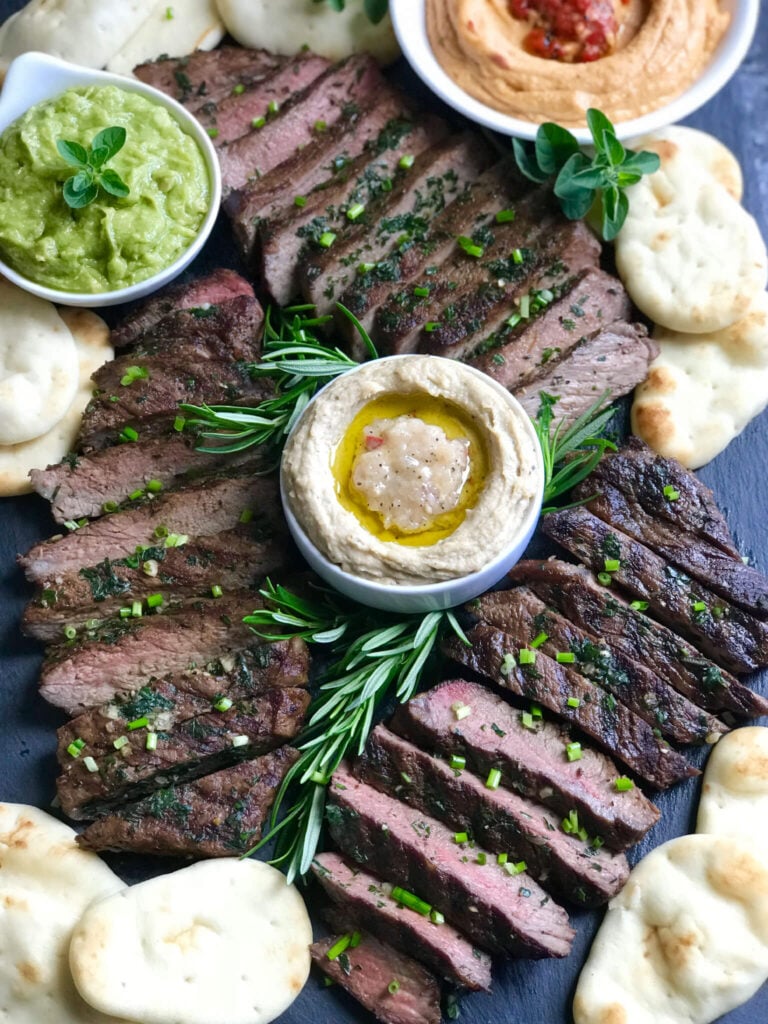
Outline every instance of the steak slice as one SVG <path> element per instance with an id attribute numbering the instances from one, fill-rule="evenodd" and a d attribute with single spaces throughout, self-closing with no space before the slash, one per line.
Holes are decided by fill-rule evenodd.
<path id="1" fill-rule="evenodd" d="M 415 280 L 416 290 L 411 287 L 394 292 L 375 317 L 375 339 L 384 352 L 396 354 L 414 351 L 422 343 L 434 354 L 452 354 L 450 343 L 454 319 L 458 320 L 463 298 L 474 297 L 479 307 L 504 295 L 511 303 L 512 297 L 526 293 L 537 271 L 541 269 L 542 252 L 541 241 L 560 223 L 550 194 L 541 189 L 529 190 L 522 198 L 512 201 L 517 187 L 511 182 L 506 196 L 497 196 L 497 205 L 493 215 L 465 225 L 459 239 L 467 239 L 463 246 L 477 246 L 478 256 L 466 251 L 458 239 L 454 238 L 451 255 L 433 275 L 424 274 Z M 502 208 L 510 208 L 510 201 L 515 214 L 513 220 L 497 223 L 494 215 Z M 430 333 L 436 336 L 428 343 L 424 340 Z M 443 331 L 447 342 L 442 342 Z"/>
<path id="2" fill-rule="evenodd" d="M 229 360 L 256 361 L 261 354 L 261 333 L 264 316 L 262 308 L 256 299 L 247 295 L 238 295 L 221 303 L 208 306 L 176 310 L 168 314 L 135 339 L 131 351 L 116 360 L 117 366 L 123 368 L 128 360 L 146 356 L 168 355 L 179 361 Z"/>
<path id="3" fill-rule="evenodd" d="M 307 690 L 294 688 L 275 688 L 237 702 L 227 712 L 211 709 L 178 723 L 163 724 L 162 732 L 153 733 L 146 727 L 136 727 L 136 720 L 128 725 L 125 734 L 129 742 L 118 748 L 87 755 L 87 745 L 77 758 L 69 757 L 57 782 L 57 793 L 64 813 L 77 820 L 91 818 L 121 803 L 137 799 L 154 790 L 194 779 L 233 764 L 268 752 L 296 736 L 302 726 L 310 698 Z M 147 750 L 147 736 L 157 737 L 157 748 Z"/>
<path id="4" fill-rule="evenodd" d="M 201 309 L 223 304 L 241 295 L 254 298 L 253 287 L 241 275 L 227 268 L 219 268 L 205 276 L 169 286 L 134 307 L 111 332 L 111 344 L 116 348 L 124 348 L 168 315 L 178 310 Z"/>
<path id="5" fill-rule="evenodd" d="M 436 978 L 422 966 L 396 949 L 379 941 L 366 932 L 354 948 L 350 947 L 332 960 L 327 955 L 344 935 L 338 934 L 319 940 L 310 946 L 311 959 L 325 975 L 347 992 L 384 1024 L 441 1024 L 440 988 Z"/>
<path id="6" fill-rule="evenodd" d="M 155 855 L 203 857 L 237 856 L 245 853 L 261 838 L 262 828 L 286 773 L 299 756 L 299 752 L 288 746 L 282 746 L 270 753 L 203 777 L 196 781 L 158 789 L 150 795 L 92 823 L 75 839 L 81 847 L 99 852 L 118 851 Z"/>
<path id="7" fill-rule="evenodd" d="M 641 505 L 645 511 L 655 519 L 661 519 L 702 538 L 737 559 L 741 558 L 726 521 L 716 502 L 712 491 L 695 475 L 675 460 L 662 457 L 638 438 L 629 437 L 618 451 L 607 455 L 600 462 L 594 478 L 611 484 Z M 672 487 L 679 496 L 671 503 L 663 491 L 666 486 Z"/>
<path id="8" fill-rule="evenodd" d="M 556 356 L 564 355 L 581 339 L 618 320 L 628 320 L 632 313 L 631 303 L 619 279 L 599 269 L 591 268 L 581 272 L 566 293 L 548 304 L 535 316 L 512 327 L 507 324 L 485 338 L 468 362 L 509 389 L 518 386 Z"/>
<path id="9" fill-rule="evenodd" d="M 178 672 L 256 647 L 259 641 L 241 619 L 263 604 L 256 594 L 246 593 L 215 600 L 201 600 L 185 607 L 183 613 L 130 619 L 107 620 L 93 631 L 93 635 L 59 648 L 49 649 L 42 670 L 40 690 L 45 699 L 73 714 L 108 701 L 121 690 L 131 690 L 142 686 L 148 678 L 161 676 L 169 672 Z"/>
<path id="10" fill-rule="evenodd" d="M 229 476 L 200 481 L 144 501 L 140 507 L 102 517 L 59 539 L 50 539 L 35 546 L 18 560 L 30 580 L 48 585 L 54 584 L 58 576 L 102 563 L 106 559 L 126 558 L 135 554 L 137 546 L 152 547 L 169 534 L 191 538 L 208 537 L 237 527 L 244 510 L 252 510 L 256 521 L 273 530 L 281 521 L 277 482 L 274 477 L 256 476 L 246 472 L 240 476 Z"/>
<path id="11" fill-rule="evenodd" d="M 467 770 L 456 770 L 379 725 L 371 734 L 363 754 L 354 764 L 355 776 L 377 789 L 403 800 L 419 810 L 436 817 L 449 827 L 468 834 L 469 842 L 461 843 L 464 853 L 470 853 L 470 842 L 477 842 L 495 854 L 506 854 L 511 862 L 524 860 L 527 872 L 559 897 L 586 907 L 604 904 L 622 888 L 629 874 L 629 866 L 623 854 L 614 854 L 552 827 L 551 812 L 506 788 L 489 789 L 483 780 Z"/>
<path id="12" fill-rule="evenodd" d="M 152 438 L 95 451 L 87 455 L 71 457 L 44 470 L 32 470 L 30 476 L 34 489 L 51 504 L 51 513 L 58 523 L 85 518 L 96 518 L 104 514 L 104 506 L 120 505 L 138 491 L 144 492 L 150 481 L 160 482 L 163 491 L 183 485 L 193 479 L 224 471 L 244 463 L 263 462 L 259 448 L 232 453 L 200 452 L 196 448 L 197 439 L 188 433 L 172 433 L 171 436 Z"/>
<path id="13" fill-rule="evenodd" d="M 262 127 L 221 148 L 219 152 L 224 190 L 241 189 L 251 180 L 267 173 L 292 156 L 299 147 L 311 142 L 317 121 L 322 120 L 329 126 L 337 122 L 349 104 L 363 104 L 373 99 L 384 87 L 384 80 L 374 60 L 368 55 L 352 55 L 326 71 L 282 106 L 279 113 Z"/>
<path id="14" fill-rule="evenodd" d="M 592 498 L 585 506 L 601 520 L 648 547 L 668 562 L 705 585 L 715 593 L 760 619 L 768 619 L 768 578 L 763 573 L 708 542 L 664 520 L 658 520 L 647 514 L 640 504 L 597 476 L 592 475 L 574 491 L 574 497 L 582 501 Z"/>
<path id="15" fill-rule="evenodd" d="M 310 251 L 301 268 L 301 291 L 306 300 L 313 303 L 320 315 L 332 312 L 337 298 L 361 270 L 383 259 L 402 238 L 424 234 L 431 219 L 440 211 L 491 163 L 491 153 L 484 141 L 474 133 L 467 132 L 440 141 L 418 154 L 409 152 L 400 159 L 390 190 L 379 195 L 329 249 Z"/>
<path id="16" fill-rule="evenodd" d="M 526 381 L 522 386 L 513 388 L 513 393 L 531 417 L 536 417 L 540 404 L 540 394 L 545 392 L 558 398 L 555 414 L 557 420 L 568 426 L 591 408 L 603 393 L 608 392 L 612 402 L 628 393 L 647 376 L 648 366 L 658 353 L 658 346 L 648 335 L 644 325 L 618 322 L 602 329 L 576 344 L 566 355 L 550 359 L 534 377 Z"/>
<path id="17" fill-rule="evenodd" d="M 305 199 L 312 190 L 329 182 L 367 148 L 376 149 L 387 141 L 381 137 L 387 125 L 403 111 L 403 97 L 398 93 L 388 89 L 362 108 L 354 107 L 329 129 L 318 131 L 312 141 L 272 171 L 251 183 L 241 191 L 232 191 L 223 205 L 232 221 L 235 235 L 246 263 L 252 261 L 261 222 L 294 208 L 296 198 Z"/>
<path id="18" fill-rule="evenodd" d="M 516 628 L 513 634 L 480 623 L 467 634 L 471 647 L 448 639 L 443 646 L 445 652 L 456 662 L 520 697 L 534 701 L 575 725 L 638 775 L 656 788 L 664 789 L 687 778 L 700 774 L 685 758 L 657 738 L 649 724 L 588 679 L 538 651 L 535 652 L 535 664 L 523 665 L 510 664 L 507 655 L 516 656 L 518 648 L 528 643 L 528 629 Z M 580 701 L 576 707 L 568 699 Z"/>
<path id="19" fill-rule="evenodd" d="M 614 784 L 619 771 L 615 763 L 601 752 L 584 747 L 581 760 L 570 762 L 564 756 L 565 745 L 572 740 L 569 731 L 550 721 L 539 721 L 532 730 L 523 726 L 520 714 L 498 695 L 478 683 L 451 679 L 416 697 L 398 709 L 390 725 L 396 732 L 447 757 L 456 754 L 465 756 L 469 767 L 482 776 L 495 767 L 503 771 L 504 784 L 523 796 L 551 808 L 557 814 L 568 815 L 573 809 L 590 833 L 601 837 L 610 849 L 623 850 L 639 841 L 659 819 L 659 811 L 637 787 L 625 792 L 617 792 Z M 458 720 L 453 705 L 471 707 L 471 714 Z"/>
<path id="20" fill-rule="evenodd" d="M 140 80 L 161 90 L 193 111 L 207 102 L 220 100 L 231 94 L 233 87 L 239 84 L 248 86 L 264 78 L 285 62 L 286 58 L 264 50 L 248 49 L 232 46 L 224 46 L 211 51 L 197 51 L 190 55 L 179 58 L 165 58 L 140 65 L 134 68 L 133 74 Z"/>
<path id="21" fill-rule="evenodd" d="M 310 52 L 301 52 L 274 69 L 270 74 L 245 88 L 234 91 L 219 101 L 209 100 L 196 110 L 196 116 L 218 147 L 233 141 L 253 130 L 255 121 L 262 117 L 266 119 L 272 110 L 276 111 L 282 102 L 308 86 L 330 67 L 330 62 L 324 58 Z"/>
<path id="22" fill-rule="evenodd" d="M 300 255 L 311 260 L 312 253 L 325 251 L 323 239 L 332 234 L 332 249 L 338 235 L 343 239 L 352 222 L 348 216 L 348 211 L 357 211 L 361 219 L 366 214 L 364 209 L 393 185 L 393 176 L 399 179 L 408 175 L 408 170 L 398 168 L 402 155 L 420 153 L 445 135 L 446 123 L 437 117 L 420 118 L 403 108 L 399 116 L 389 121 L 378 137 L 375 145 L 366 148 L 327 182 L 311 193 L 303 207 L 293 205 L 262 224 L 260 230 L 260 274 L 274 300 L 283 305 L 299 293 L 301 286 L 299 262 Z M 322 271 L 317 264 L 304 275 L 306 281 Z M 355 268 L 340 268 L 341 276 L 355 274 Z M 330 305 L 330 294 L 325 301 Z"/>
<path id="23" fill-rule="evenodd" d="M 628 591 L 633 597 L 648 602 L 650 613 L 693 640 L 713 661 L 731 671 L 749 672 L 768 664 L 768 625 L 726 601 L 625 534 L 613 529 L 584 508 L 559 511 L 545 516 L 541 520 L 542 531 L 581 560 L 596 573 L 603 570 L 606 557 L 619 560 L 619 569 L 611 574 L 611 578 L 620 589 Z"/>
<path id="24" fill-rule="evenodd" d="M 522 872 L 513 878 L 487 853 L 485 867 L 468 859 L 454 839 L 454 833 L 440 822 L 357 780 L 344 764 L 336 770 L 329 785 L 327 815 L 330 834 L 341 850 L 381 875 L 389 875 L 394 883 L 420 896 L 444 914 L 445 918 L 485 949 L 538 958 L 567 956 L 570 951 L 574 934 L 564 910 L 548 898 L 535 881 Z M 475 847 L 475 858 L 484 851 Z"/>
<path id="25" fill-rule="evenodd" d="M 451 925 L 445 921 L 438 927 L 426 917 L 417 914 L 391 899 L 391 886 L 335 852 L 317 854 L 312 864 L 313 874 L 331 900 L 336 913 L 355 927 L 372 933 L 381 940 L 415 958 L 439 976 L 469 989 L 489 991 L 491 986 L 491 961 L 489 955 L 475 947 Z"/>
<path id="26" fill-rule="evenodd" d="M 528 261 L 517 264 L 513 256 L 495 260 L 490 267 L 491 277 L 481 288 L 447 307 L 449 314 L 442 314 L 439 328 L 431 331 L 422 330 L 418 346 L 420 351 L 460 358 L 472 353 L 488 333 L 502 327 L 537 305 L 558 295 L 571 284 L 576 274 L 583 270 L 596 267 L 600 257 L 600 246 L 594 235 L 583 223 L 568 221 L 561 217 L 546 235 L 541 245 Z"/>
<path id="27" fill-rule="evenodd" d="M 750 689 L 729 673 L 712 663 L 695 648 L 669 629 L 636 610 L 598 583 L 587 569 L 553 558 L 547 561 L 522 561 L 509 574 L 513 583 L 524 583 L 549 605 L 557 609 L 579 627 L 601 637 L 612 649 L 645 666 L 699 706 L 710 710 L 730 712 L 740 716 L 753 717 L 768 713 L 768 700 Z"/>
<path id="28" fill-rule="evenodd" d="M 552 659 L 560 652 L 567 652 L 575 657 L 574 670 L 594 681 L 655 728 L 664 736 L 682 743 L 711 742 L 729 729 L 716 718 L 703 711 L 643 665 L 629 659 L 620 651 L 614 651 L 598 636 L 584 631 L 553 611 L 525 586 L 509 591 L 496 591 L 485 594 L 471 605 L 472 612 L 488 624 L 513 635 L 528 634 L 526 644 L 539 639 L 538 648 Z"/>

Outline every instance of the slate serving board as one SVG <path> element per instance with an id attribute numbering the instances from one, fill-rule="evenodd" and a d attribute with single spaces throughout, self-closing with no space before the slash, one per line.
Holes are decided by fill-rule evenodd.
<path id="1" fill-rule="evenodd" d="M 29 803 L 48 809 L 55 791 L 55 730 L 64 720 L 36 694 L 42 648 L 20 635 L 17 621 L 31 592 L 15 562 L 16 555 L 55 531 L 46 503 L 36 496 L 0 500 L 0 800 Z M 714 133 L 738 156 L 745 174 L 744 204 L 768 235 L 768 14 L 764 6 L 752 48 L 740 70 L 728 86 L 686 123 Z M 499 961 L 494 973 L 494 992 L 490 995 L 474 994 L 461 1001 L 460 1020 L 465 1024 L 571 1024 L 570 1007 L 576 980 L 601 914 L 574 911 L 572 919 L 577 935 L 572 956 L 562 961 Z M 741 549 L 762 571 L 768 571 L 768 412 L 757 418 L 721 455 L 699 473 L 713 489 Z M 313 976 L 294 1005 L 280 1019 L 279 1024 L 303 1024 L 310 1019 L 318 1024 L 366 1024 L 373 1019 L 342 992 L 323 989 Z M 633 862 L 657 844 L 693 829 L 699 786 L 694 780 L 658 797 L 663 820 L 631 855 Z M 222 216 L 211 240 L 190 271 L 198 275 L 218 265 L 239 266 L 226 221 Z M 156 859 L 113 856 L 109 862 L 130 883 L 182 865 Z M 768 1020 L 768 984 L 749 1003 L 722 1019 L 725 1024 L 757 1024 Z M 412 91 L 424 94 L 420 84 L 405 66 L 394 69 L 397 78 Z M 0 0 L 0 22 L 23 5 L 19 0 Z M 764 693 L 768 688 L 768 672 L 756 684 Z"/>

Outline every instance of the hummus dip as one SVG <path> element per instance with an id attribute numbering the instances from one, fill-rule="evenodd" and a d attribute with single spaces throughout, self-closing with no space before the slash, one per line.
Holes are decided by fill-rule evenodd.
<path id="1" fill-rule="evenodd" d="M 347 573 L 386 584 L 419 585 L 459 578 L 480 570 L 513 545 L 533 507 L 540 501 L 543 483 L 542 457 L 529 419 L 508 393 L 477 371 L 445 358 L 414 355 L 372 361 L 329 384 L 307 407 L 288 440 L 282 459 L 283 498 L 319 552 Z"/>
<path id="2" fill-rule="evenodd" d="M 613 53 L 589 63 L 565 63 L 526 52 L 523 42 L 531 26 L 510 14 L 508 0 L 426 0 L 427 28 L 431 46 L 440 65 L 463 90 L 489 106 L 511 116 L 536 122 L 554 121 L 564 126 L 580 127 L 585 124 L 585 111 L 592 106 L 601 109 L 614 123 L 629 120 L 659 108 L 684 92 L 700 75 L 727 28 L 730 16 L 719 8 L 719 0 L 616 0 L 620 29 Z"/>

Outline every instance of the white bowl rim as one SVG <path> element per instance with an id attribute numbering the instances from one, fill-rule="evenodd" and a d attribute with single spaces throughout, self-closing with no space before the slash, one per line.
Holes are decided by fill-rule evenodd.
<path id="1" fill-rule="evenodd" d="M 460 88 L 438 63 L 429 44 L 425 21 L 426 0 L 390 0 L 390 13 L 395 33 L 404 55 L 414 71 L 439 98 L 474 122 L 508 136 L 531 140 L 535 138 L 539 123 L 510 116 L 483 103 Z M 630 139 L 682 120 L 712 98 L 734 74 L 746 55 L 756 30 L 760 8 L 760 0 L 732 0 L 731 22 L 710 63 L 696 81 L 680 95 L 667 104 L 639 117 L 615 124 L 617 135 L 622 140 Z M 569 128 L 580 144 L 590 144 L 592 140 L 588 128 Z"/>
<path id="2" fill-rule="evenodd" d="M 515 534 L 515 540 L 507 545 L 501 553 L 474 572 L 429 584 L 390 584 L 382 583 L 345 571 L 325 556 L 311 539 L 291 508 L 284 491 L 284 476 L 281 463 L 280 490 L 284 513 L 291 528 L 295 527 L 307 545 L 314 550 L 315 555 L 331 574 L 342 580 L 353 582 L 356 587 L 369 593 L 398 595 L 402 597 L 441 595 L 460 584 L 466 584 L 493 572 L 495 566 L 502 564 L 508 559 L 509 553 L 537 523 L 543 503 L 545 482 L 543 454 L 530 417 L 515 396 L 495 380 L 476 368 L 465 364 L 456 364 L 455 360 L 444 360 L 476 377 L 502 397 L 515 411 L 534 448 L 540 484 L 537 494 Z M 379 363 L 426 357 L 422 354 L 403 354 L 378 358 L 374 362 Z M 363 367 L 370 366 L 370 361 L 351 370 L 334 380 L 346 378 Z M 306 413 L 305 409 L 292 428 L 291 433 L 295 430 Z M 308 404 L 307 409 L 323 394 L 321 389 Z M 444 359 L 439 356 L 427 356 L 432 359 Z"/>
<path id="3" fill-rule="evenodd" d="M 57 304 L 99 307 L 118 304 L 148 295 L 176 277 L 197 255 L 212 231 L 219 213 L 222 187 L 221 172 L 218 157 L 210 138 L 194 116 L 170 96 L 136 79 L 71 63 L 41 52 L 30 51 L 14 59 L 9 66 L 0 97 L 0 134 L 34 105 L 57 96 L 69 89 L 93 84 L 110 85 L 148 97 L 168 110 L 185 133 L 194 139 L 202 154 L 208 172 L 211 192 L 209 208 L 194 240 L 173 262 L 146 279 L 120 289 L 95 293 L 71 292 L 52 288 L 39 284 L 19 273 L 0 259 L 0 274 L 24 290 Z"/>

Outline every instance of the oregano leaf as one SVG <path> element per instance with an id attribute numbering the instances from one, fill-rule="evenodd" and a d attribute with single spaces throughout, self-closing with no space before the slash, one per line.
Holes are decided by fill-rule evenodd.
<path id="1" fill-rule="evenodd" d="M 69 165 L 77 167 L 85 167 L 88 163 L 88 154 L 85 148 L 76 142 L 69 140 L 58 139 L 56 143 L 57 150 L 61 156 Z"/>

